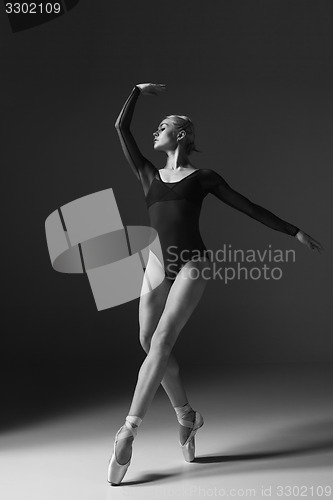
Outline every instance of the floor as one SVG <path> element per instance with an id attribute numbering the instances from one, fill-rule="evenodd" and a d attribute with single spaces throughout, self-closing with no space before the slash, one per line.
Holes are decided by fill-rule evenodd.
<path id="1" fill-rule="evenodd" d="M 27 397 L 26 417 L 5 419 L 0 432 L 0 497 L 7 500 L 83 500 L 185 498 L 245 498 L 282 497 L 333 498 L 333 409 L 332 392 L 333 366 L 328 364 L 262 365 L 223 368 L 215 372 L 199 369 L 184 375 L 188 394 L 193 407 L 203 413 L 205 424 L 196 435 L 196 460 L 192 463 L 184 462 L 178 442 L 178 428 L 175 414 L 161 387 L 134 441 L 132 462 L 121 486 L 110 486 L 106 481 L 107 465 L 112 449 L 114 435 L 126 416 L 130 400 L 117 393 L 113 398 L 99 397 L 85 404 L 57 398 L 57 411 L 49 405 L 49 390 L 39 394 L 40 409 L 31 416 Z M 22 393 L 26 392 L 21 382 Z"/>

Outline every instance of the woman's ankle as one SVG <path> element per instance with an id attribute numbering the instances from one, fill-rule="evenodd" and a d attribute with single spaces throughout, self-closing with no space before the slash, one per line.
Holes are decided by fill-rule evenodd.
<path id="1" fill-rule="evenodd" d="M 134 415 L 127 415 L 126 417 L 126 421 L 133 427 L 138 427 L 140 426 L 142 422 L 142 418 L 139 417 Z"/>

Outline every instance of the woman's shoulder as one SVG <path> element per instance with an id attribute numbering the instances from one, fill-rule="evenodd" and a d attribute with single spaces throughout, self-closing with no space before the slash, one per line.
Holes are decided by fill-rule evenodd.
<path id="1" fill-rule="evenodd" d="M 198 168 L 198 170 L 200 170 L 203 174 L 204 175 L 213 175 L 218 173 L 214 170 L 209 168 Z"/>
<path id="2" fill-rule="evenodd" d="M 227 185 L 225 180 L 221 175 L 221 174 L 216 171 L 212 169 L 204 168 L 206 169 L 200 169 L 199 180 L 200 178 L 201 185 L 204 191 L 208 193 L 209 192 L 214 192 L 214 191 L 217 186 L 222 184 L 226 186 Z"/>
<path id="3" fill-rule="evenodd" d="M 200 168 L 200 175 L 203 180 L 209 180 L 213 181 L 216 180 L 222 176 L 219 173 L 212 169 L 204 168 Z"/>

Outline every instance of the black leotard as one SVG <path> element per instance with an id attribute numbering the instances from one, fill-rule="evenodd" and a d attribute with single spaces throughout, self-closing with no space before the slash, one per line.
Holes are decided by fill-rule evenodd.
<path id="1" fill-rule="evenodd" d="M 216 172 L 210 169 L 197 169 L 179 181 L 173 182 L 163 182 L 157 168 L 141 154 L 130 131 L 130 125 L 134 110 L 135 104 L 140 93 L 139 89 L 135 87 L 126 102 L 117 120 L 116 125 L 125 156 L 132 168 L 136 176 L 141 182 L 145 195 L 150 217 L 150 225 L 157 230 L 162 248 L 166 276 L 174 280 L 182 265 L 200 255 L 204 256 L 207 249 L 202 241 L 199 229 L 199 220 L 202 202 L 207 194 L 211 193 L 227 204 L 243 212 L 273 229 L 295 236 L 299 228 L 281 219 L 266 209 L 254 203 L 230 187 L 228 183 Z"/>

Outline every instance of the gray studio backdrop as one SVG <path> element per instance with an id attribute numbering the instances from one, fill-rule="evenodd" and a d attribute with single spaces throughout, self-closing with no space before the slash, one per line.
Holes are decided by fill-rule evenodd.
<path id="1" fill-rule="evenodd" d="M 295 249 L 295 262 L 277 263 L 284 273 L 281 279 L 235 279 L 226 284 L 220 277 L 209 283 L 206 292 L 174 348 L 182 364 L 204 366 L 227 363 L 303 361 L 332 361 L 332 264 L 331 251 L 333 99 L 332 33 L 332 7 L 330 2 L 288 1 L 250 1 L 166 2 L 118 2 L 83 0 L 69 13 L 49 23 L 13 34 L 5 15 L 0 18 L 1 45 L 2 145 L 2 179 L 4 188 L 3 246 L 6 253 L 2 271 L 6 318 L 1 363 L 65 362 L 118 365 L 125 350 L 134 367 L 144 355 L 138 341 L 138 300 L 98 312 L 87 280 L 83 275 L 63 275 L 52 270 L 47 250 L 44 229 L 45 218 L 60 206 L 88 194 L 113 187 L 124 225 L 146 225 L 148 220 L 142 188 L 124 159 L 113 123 L 135 82 L 166 82 L 169 92 L 156 98 L 140 96 L 132 128 L 143 153 L 161 169 L 165 157 L 152 151 L 152 134 L 165 114 L 188 114 L 196 124 L 198 152 L 191 157 L 196 168 L 212 168 L 221 174 L 236 190 L 312 235 L 326 247 L 322 255 L 312 252 L 291 237 L 267 228 L 209 195 L 204 202 L 200 225 L 206 247 L 216 250 L 230 245 L 237 250 Z"/>

